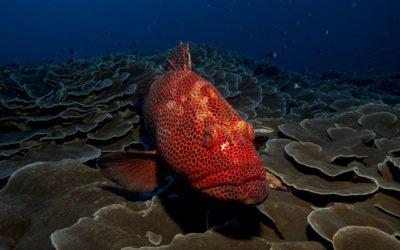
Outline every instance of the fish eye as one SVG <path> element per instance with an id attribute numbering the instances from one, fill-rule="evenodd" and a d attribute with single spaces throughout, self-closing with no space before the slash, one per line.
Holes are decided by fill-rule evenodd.
<path id="1" fill-rule="evenodd" d="M 207 148 L 211 148 L 214 144 L 214 142 L 213 137 L 216 131 L 215 132 L 215 127 L 211 125 L 205 128 L 204 127 L 203 138 L 204 144 Z"/>

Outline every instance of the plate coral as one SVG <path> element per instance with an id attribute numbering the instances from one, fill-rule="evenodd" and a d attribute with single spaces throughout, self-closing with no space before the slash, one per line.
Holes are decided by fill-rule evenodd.
<path id="1" fill-rule="evenodd" d="M 132 149 L 148 149 L 149 143 L 143 125 L 140 102 L 133 97 L 141 83 L 160 75 L 169 50 L 133 54 L 125 53 L 57 61 L 13 63 L 0 66 L 0 249 L 278 249 L 367 249 L 373 246 L 382 249 L 399 248 L 400 218 L 400 73 L 393 71 L 330 71 L 308 72 L 304 75 L 288 71 L 265 61 L 258 61 L 210 46 L 192 44 L 193 71 L 212 83 L 245 120 L 253 124 L 256 134 L 255 144 L 265 169 L 276 178 L 280 188 L 274 185 L 266 201 L 256 207 L 211 200 L 185 188 L 168 176 L 164 180 L 164 185 L 154 193 L 132 193 L 105 178 L 96 166 L 96 159 L 104 153 Z M 364 241 L 373 238 L 374 242 Z"/>

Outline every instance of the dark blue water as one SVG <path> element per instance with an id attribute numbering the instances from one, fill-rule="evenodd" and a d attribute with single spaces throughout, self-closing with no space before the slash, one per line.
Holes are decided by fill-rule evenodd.
<path id="1" fill-rule="evenodd" d="M 2 0 L 0 4 L 0 64 L 15 61 L 33 61 L 45 59 L 62 59 L 90 55 L 103 55 L 108 51 L 113 52 L 138 51 L 171 48 L 180 40 L 213 45 L 259 59 L 266 58 L 269 52 L 275 52 L 277 56 L 272 60 L 277 64 L 291 70 L 312 69 L 365 69 L 375 68 L 384 69 L 398 69 L 400 65 L 400 20 L 399 16 L 400 1 L 396 0 L 267 0 L 197 0 L 193 1 L 171 0 L 149 0 L 135 1 L 121 0 L 109 1 L 101 0 L 91 1 L 73 0 L 65 1 L 43 0 L 22 0 L 8 1 Z M 70 54 L 72 49 L 77 54 Z"/>

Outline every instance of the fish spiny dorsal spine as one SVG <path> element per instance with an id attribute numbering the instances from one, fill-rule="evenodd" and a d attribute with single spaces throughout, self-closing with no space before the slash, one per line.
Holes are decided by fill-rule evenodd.
<path id="1" fill-rule="evenodd" d="M 184 47 L 182 41 L 180 41 L 178 50 L 178 54 L 175 49 L 174 50 L 173 48 L 170 56 L 167 60 L 167 62 L 164 69 L 165 72 L 172 71 L 191 71 L 191 58 L 190 53 L 189 44 L 187 41 Z"/>

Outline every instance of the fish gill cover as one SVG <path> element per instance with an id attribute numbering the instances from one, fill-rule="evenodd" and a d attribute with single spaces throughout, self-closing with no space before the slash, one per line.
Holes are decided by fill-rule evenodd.
<path id="1" fill-rule="evenodd" d="M 230 0 L 222 1 L 20 1 L 0 1 L 0 235 L 0 249 L 275 249 L 398 249 L 400 234 L 400 58 L 400 21 L 398 15 L 400 4 L 396 0 L 333 1 L 301 0 L 251 1 Z M 265 201 L 255 206 L 209 198 L 194 190 L 165 170 L 158 173 L 158 189 L 148 193 L 133 192 L 105 177 L 96 164 L 100 156 L 121 151 L 139 152 L 153 149 L 142 111 L 143 87 L 162 77 L 165 63 L 179 40 L 190 41 L 191 70 L 212 84 L 245 121 L 242 128 L 254 128 L 254 145 L 266 173 L 270 191 Z M 203 139 L 209 141 L 209 129 Z M 222 144 L 221 150 L 230 145 Z"/>

